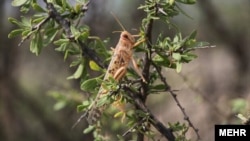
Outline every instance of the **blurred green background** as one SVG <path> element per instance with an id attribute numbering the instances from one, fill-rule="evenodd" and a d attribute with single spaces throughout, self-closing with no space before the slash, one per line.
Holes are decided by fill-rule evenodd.
<path id="1" fill-rule="evenodd" d="M 199 57 L 190 63 L 183 66 L 182 72 L 178 74 L 173 70 L 166 70 L 165 74 L 168 82 L 174 89 L 178 90 L 178 97 L 185 109 L 194 125 L 198 128 L 203 141 L 210 141 L 214 140 L 214 124 L 236 124 L 241 122 L 234 116 L 239 112 L 246 115 L 249 114 L 250 86 L 250 29 L 249 25 L 250 21 L 250 0 L 200 0 L 194 5 L 186 6 L 180 5 L 186 13 L 190 15 L 192 19 L 188 18 L 184 15 L 180 15 L 173 20 L 179 27 L 185 36 L 195 29 L 198 31 L 198 41 L 208 41 L 217 48 L 201 49 L 195 52 Z M 91 140 L 91 135 L 85 135 L 81 132 L 86 124 L 84 121 L 72 131 L 71 127 L 81 114 L 76 112 L 76 106 L 89 95 L 81 91 L 77 80 L 66 80 L 75 70 L 75 68 L 69 68 L 70 60 L 63 61 L 63 54 L 56 52 L 53 46 L 45 48 L 39 56 L 30 53 L 27 40 L 21 47 L 17 46 L 21 38 L 8 39 L 7 34 L 16 27 L 7 22 L 8 17 L 20 18 L 20 13 L 18 8 L 11 7 L 11 0 L 0 0 L 1 9 L 0 28 L 1 39 L 0 37 L 0 141 L 58 141 Z M 137 29 L 140 25 L 141 20 L 144 15 L 143 11 L 136 10 L 142 0 L 96 0 L 91 3 L 84 19 L 84 23 L 91 27 L 91 35 L 98 36 L 102 39 L 110 39 L 110 47 L 114 47 L 120 35 L 111 33 L 121 29 L 110 13 L 111 10 L 120 20 L 127 30 L 136 33 L 133 29 Z M 183 116 L 171 97 L 167 95 L 151 95 L 148 99 L 147 103 L 155 115 L 165 124 L 169 122 L 183 121 Z M 167 28 L 159 22 L 155 22 L 155 35 Z M 191 130 L 187 136 L 193 140 L 196 136 Z M 173 33 L 165 33 L 170 35 Z"/>

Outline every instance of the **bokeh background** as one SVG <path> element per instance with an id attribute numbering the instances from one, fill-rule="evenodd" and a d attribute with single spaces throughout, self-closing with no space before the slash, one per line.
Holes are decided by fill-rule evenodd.
<path id="1" fill-rule="evenodd" d="M 185 109 L 194 125 L 198 128 L 203 141 L 210 141 L 214 140 L 214 124 L 240 124 L 240 120 L 235 115 L 240 112 L 245 115 L 249 115 L 250 85 L 250 29 L 249 25 L 250 21 L 250 0 L 200 0 L 194 5 L 180 5 L 186 13 L 187 13 L 193 18 L 191 19 L 183 15 L 176 16 L 172 21 L 178 25 L 184 35 L 187 35 L 195 29 L 198 31 L 197 41 L 206 41 L 217 47 L 215 48 L 199 49 L 194 52 L 199 56 L 195 60 L 190 63 L 183 66 L 182 72 L 178 74 L 174 70 L 166 69 L 165 74 L 168 82 L 173 89 L 177 90 L 178 98 Z M 1 14 L 0 23 L 0 120 L 0 141 L 58 141 L 91 140 L 90 135 L 85 135 L 81 133 L 86 124 L 83 122 L 71 131 L 71 127 L 81 114 L 76 112 L 76 106 L 88 95 L 81 91 L 77 80 L 67 80 L 66 78 L 72 74 L 76 68 L 69 68 L 70 60 L 63 60 L 63 54 L 56 52 L 54 45 L 44 48 L 39 56 L 30 53 L 27 41 L 20 47 L 17 46 L 21 38 L 8 39 L 7 35 L 15 27 L 8 22 L 8 17 L 20 18 L 20 13 L 18 8 L 11 7 L 11 0 L 0 0 L 0 8 Z M 143 11 L 137 10 L 137 8 L 144 0 L 94 0 L 90 5 L 83 22 L 91 27 L 91 35 L 98 36 L 102 39 L 110 38 L 110 47 L 115 46 L 120 35 L 111 33 L 121 29 L 110 13 L 111 10 L 118 17 L 127 30 L 134 32 L 133 29 L 138 29 L 140 22 L 144 15 Z M 158 118 L 165 124 L 178 121 L 183 122 L 183 116 L 173 100 L 168 94 L 162 94 L 149 96 L 147 103 L 149 107 Z M 160 22 L 156 22 L 154 29 L 156 34 L 162 31 L 167 31 L 167 27 Z M 188 133 L 188 137 L 192 139 L 196 137 L 191 129 Z M 170 37 L 173 33 L 167 33 Z"/>

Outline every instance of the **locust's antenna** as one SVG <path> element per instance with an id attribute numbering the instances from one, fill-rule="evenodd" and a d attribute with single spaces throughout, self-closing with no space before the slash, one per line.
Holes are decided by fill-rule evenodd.
<path id="1" fill-rule="evenodd" d="M 126 31 L 124 27 L 118 19 L 112 11 L 111 13 L 113 17 L 114 17 L 117 22 L 121 27 L 123 30 L 124 31 Z"/>

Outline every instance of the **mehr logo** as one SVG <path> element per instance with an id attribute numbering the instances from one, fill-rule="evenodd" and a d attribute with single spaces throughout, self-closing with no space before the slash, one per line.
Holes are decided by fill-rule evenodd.
<path id="1" fill-rule="evenodd" d="M 219 136 L 246 136 L 246 129 L 219 129 Z"/>
<path id="2" fill-rule="evenodd" d="M 228 139 L 233 139 L 243 141 L 249 141 L 250 135 L 250 125 L 215 125 L 215 141 L 220 141 Z"/>

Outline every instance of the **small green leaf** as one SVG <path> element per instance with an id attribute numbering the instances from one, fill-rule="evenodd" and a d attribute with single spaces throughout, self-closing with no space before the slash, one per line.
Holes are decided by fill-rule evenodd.
<path id="1" fill-rule="evenodd" d="M 53 109 L 57 111 L 62 109 L 66 106 L 66 102 L 64 101 L 60 101 L 56 103 L 53 108 L 55 108 Z"/>
<path id="2" fill-rule="evenodd" d="M 31 19 L 29 19 L 26 17 L 21 17 L 21 23 L 22 25 L 21 26 L 25 27 L 29 27 L 31 29 L 32 28 Z"/>
<path id="3" fill-rule="evenodd" d="M 176 1 L 174 0 L 168 0 L 168 3 L 171 5 Z"/>
<path id="4" fill-rule="evenodd" d="M 35 55 L 39 55 L 43 46 L 42 38 L 40 34 L 41 33 L 35 33 L 35 34 L 32 39 L 30 45 L 30 50 L 31 52 L 37 54 Z"/>
<path id="5" fill-rule="evenodd" d="M 69 43 L 69 39 L 59 39 L 59 40 L 52 42 L 56 45 L 60 45 L 64 43 Z"/>
<path id="6" fill-rule="evenodd" d="M 165 67 L 169 67 L 170 66 L 170 62 L 168 58 L 166 57 L 168 56 L 163 56 L 158 54 L 153 57 L 153 61 L 158 65 L 165 66 Z"/>
<path id="7" fill-rule="evenodd" d="M 174 37 L 173 42 L 175 43 L 179 41 L 180 39 L 178 35 L 180 34 L 178 34 Z"/>
<path id="8" fill-rule="evenodd" d="M 81 84 L 81 89 L 85 91 L 91 92 L 92 91 L 93 92 L 97 86 L 98 83 L 96 78 L 92 78 L 94 79 L 89 79 L 85 81 Z"/>
<path id="9" fill-rule="evenodd" d="M 95 62 L 91 60 L 90 62 L 89 60 L 89 65 L 91 69 L 95 71 L 99 71 L 100 69 L 100 68 Z"/>
<path id="10" fill-rule="evenodd" d="M 67 49 L 68 45 L 68 43 L 64 43 L 59 46 L 60 47 L 55 48 L 56 51 L 63 52 Z"/>
<path id="11" fill-rule="evenodd" d="M 66 1 L 68 0 L 61 0 L 62 2 L 63 8 L 67 9 L 65 8 L 71 8 L 68 2 Z"/>
<path id="12" fill-rule="evenodd" d="M 93 125 L 89 125 L 89 127 L 84 130 L 83 133 L 86 134 L 90 133 L 91 131 L 95 129 L 95 126 Z"/>
<path id="13" fill-rule="evenodd" d="M 153 86 L 150 88 L 157 90 L 165 90 L 166 88 L 167 87 L 163 84 L 160 84 Z"/>
<path id="14" fill-rule="evenodd" d="M 22 33 L 23 38 L 24 37 L 32 34 L 32 32 L 34 33 L 36 31 L 31 31 L 30 29 L 24 29 Z"/>
<path id="15" fill-rule="evenodd" d="M 8 38 L 12 38 L 15 37 L 23 32 L 23 29 L 15 29 L 17 30 L 13 30 L 8 34 Z"/>
<path id="16" fill-rule="evenodd" d="M 121 111 L 117 112 L 114 116 L 114 118 L 116 118 L 124 115 L 125 114 L 124 111 Z"/>
<path id="17" fill-rule="evenodd" d="M 180 73 L 182 68 L 182 63 L 178 62 L 176 64 L 176 69 L 177 73 Z"/>
<path id="18" fill-rule="evenodd" d="M 41 7 L 39 7 L 41 6 L 36 3 L 32 3 L 32 5 L 33 9 L 37 11 L 38 12 L 45 12 L 45 10 Z"/>
<path id="19" fill-rule="evenodd" d="M 189 35 L 189 39 L 195 39 L 196 35 L 197 35 L 197 31 L 195 30 Z"/>
<path id="20" fill-rule="evenodd" d="M 181 59 L 181 54 L 179 53 L 173 53 L 172 56 L 175 60 L 180 61 Z"/>
<path id="21" fill-rule="evenodd" d="M 22 5 L 26 3 L 28 0 L 13 0 L 11 4 L 13 5 L 11 6 L 17 7 Z"/>
<path id="22" fill-rule="evenodd" d="M 20 9 L 20 12 L 25 13 L 27 13 L 30 9 L 30 1 L 28 1 L 28 2 L 22 5 Z"/>
<path id="23" fill-rule="evenodd" d="M 196 0 L 175 0 L 178 2 L 186 4 L 195 4 L 196 2 Z"/>
<path id="24" fill-rule="evenodd" d="M 106 104 L 112 103 L 111 102 L 112 99 L 108 97 L 110 96 L 106 94 L 105 94 L 106 95 L 102 95 L 97 104 L 97 107 L 100 107 Z"/>
<path id="25" fill-rule="evenodd" d="M 193 60 L 195 58 L 196 58 L 198 57 L 194 54 L 188 53 L 184 53 L 186 54 L 181 55 L 182 62 L 189 62 Z"/>
<path id="26" fill-rule="evenodd" d="M 236 98 L 238 99 L 233 99 L 231 102 L 232 107 L 232 111 L 236 113 L 244 113 L 242 112 L 246 111 L 247 107 L 247 101 L 245 99 L 241 98 Z"/>
<path id="27" fill-rule="evenodd" d="M 43 40 L 44 46 L 46 46 L 51 43 L 54 39 L 58 32 L 59 31 L 55 28 L 49 28 L 51 29 L 47 29 L 45 32 L 44 37 L 44 42 Z"/>
<path id="28" fill-rule="evenodd" d="M 195 39 L 191 39 L 187 41 L 186 41 L 185 45 L 188 47 L 192 47 L 196 44 L 196 40 Z"/>
<path id="29" fill-rule="evenodd" d="M 20 27 L 22 27 L 21 21 L 20 23 L 17 19 L 10 17 L 8 19 L 9 22 L 16 25 Z"/>
<path id="30" fill-rule="evenodd" d="M 80 64 L 77 69 L 73 75 L 68 77 L 67 79 L 76 79 L 80 78 L 80 77 L 82 74 L 84 67 L 84 65 L 82 64 Z"/>
<path id="31" fill-rule="evenodd" d="M 85 110 L 86 108 L 86 107 L 82 105 L 78 105 L 77 108 L 77 112 L 81 112 Z"/>
<path id="32" fill-rule="evenodd" d="M 82 104 L 77 106 L 77 111 L 80 112 L 86 110 L 86 107 L 87 109 L 90 104 L 90 102 L 88 101 L 83 101 L 83 103 Z"/>
<path id="33" fill-rule="evenodd" d="M 43 16 L 41 17 L 37 17 L 33 19 L 32 18 L 32 23 L 35 24 L 37 24 L 41 22 L 41 21 L 45 19 L 45 17 Z"/>
<path id="34" fill-rule="evenodd" d="M 78 65 L 82 62 L 82 58 L 80 58 L 78 59 L 73 61 L 70 65 L 70 67 L 72 67 Z"/>

